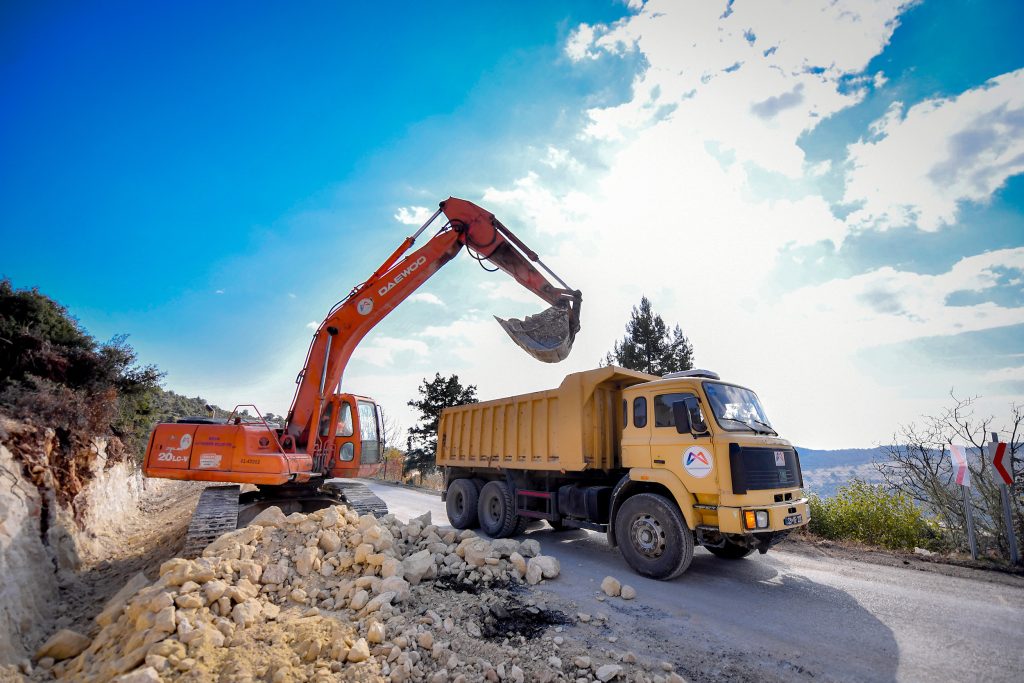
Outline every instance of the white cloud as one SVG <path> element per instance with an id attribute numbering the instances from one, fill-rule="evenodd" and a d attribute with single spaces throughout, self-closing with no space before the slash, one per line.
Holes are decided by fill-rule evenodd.
<path id="1" fill-rule="evenodd" d="M 568 40 L 565 47 L 566 54 L 572 61 L 576 62 L 586 59 L 596 59 L 601 55 L 590 48 L 595 38 L 595 32 L 594 27 L 584 22 L 573 31 Z"/>
<path id="2" fill-rule="evenodd" d="M 394 219 L 402 224 L 420 226 L 428 220 L 433 213 L 430 208 L 419 206 L 411 206 L 407 207 L 400 207 L 394 215 Z"/>
<path id="3" fill-rule="evenodd" d="M 352 361 L 363 361 L 378 367 L 388 367 L 394 365 L 397 355 L 407 353 L 422 357 L 428 355 L 428 345 L 422 341 L 411 339 L 403 339 L 381 336 L 375 336 L 372 341 L 366 342 L 357 347 L 352 356 Z"/>
<path id="4" fill-rule="evenodd" d="M 225 292 L 223 289 L 219 289 L 215 291 L 215 294 L 220 295 L 224 294 Z"/>
<path id="5" fill-rule="evenodd" d="M 546 154 L 539 162 L 552 169 L 564 168 L 573 173 L 578 173 L 583 170 L 583 166 L 572 156 L 568 150 L 559 148 L 552 146 L 547 147 Z"/>
<path id="6" fill-rule="evenodd" d="M 320 325 L 320 323 L 316 321 L 311 321 L 306 324 L 307 328 L 312 330 L 315 331 L 319 329 Z"/>
<path id="7" fill-rule="evenodd" d="M 297 298 L 297 295 L 289 291 L 288 296 L 290 299 L 294 299 Z"/>
<path id="8" fill-rule="evenodd" d="M 986 202 L 1011 176 L 1024 172 L 1024 68 L 998 77 L 955 97 L 926 100 L 911 107 L 904 113 L 902 103 L 897 103 L 872 127 L 873 139 L 859 141 L 849 147 L 851 170 L 848 175 L 844 201 L 863 203 L 849 218 L 851 224 L 861 227 L 885 228 L 912 225 L 931 232 L 955 221 L 959 205 L 965 201 Z"/>
<path id="9" fill-rule="evenodd" d="M 692 137 L 715 141 L 737 154 L 739 161 L 751 161 L 764 168 L 798 178 L 802 172 L 804 154 L 796 143 L 797 138 L 826 117 L 859 101 L 872 78 L 854 79 L 889 40 L 897 24 L 897 16 L 908 3 L 897 0 L 870 2 L 835 2 L 812 9 L 779 0 L 768 2 L 734 3 L 731 13 L 723 14 L 721 3 L 695 3 L 686 5 L 665 1 L 647 2 L 640 13 L 603 31 L 592 29 L 589 50 L 614 54 L 638 49 L 649 64 L 633 83 L 633 98 L 618 106 L 590 110 L 586 135 L 597 139 L 623 140 L 630 131 L 641 130 L 668 116 L 685 123 Z"/>
<path id="10" fill-rule="evenodd" d="M 1019 249 L 965 257 L 944 274 L 926 275 L 889 267 L 787 292 L 779 280 L 780 271 L 799 269 L 787 281 L 802 282 L 807 266 L 785 256 L 790 247 L 820 244 L 842 245 L 852 226 L 834 216 L 829 202 L 811 189 L 801 197 L 781 199 L 755 190 L 750 165 L 806 181 L 828 174 L 828 163 L 809 165 L 797 141 L 824 118 L 861 101 L 867 88 L 884 86 L 884 78 L 862 73 L 872 58 L 884 49 L 907 2 L 836 2 L 813 11 L 783 3 L 735 3 L 731 14 L 722 18 L 721 4 L 648 2 L 639 14 L 611 26 L 583 27 L 570 38 L 571 54 L 581 59 L 638 50 L 646 67 L 634 82 L 632 98 L 620 105 L 590 110 L 584 134 L 607 168 L 564 193 L 533 171 L 483 194 L 485 207 L 550 238 L 532 245 L 552 268 L 584 293 L 582 330 L 570 359 L 556 366 L 540 366 L 520 353 L 505 356 L 507 341 L 478 326 L 446 326 L 443 338 L 460 345 L 457 364 L 461 375 L 481 383 L 481 395 L 494 396 L 555 386 L 564 373 L 593 367 L 621 333 L 630 309 L 645 293 L 668 322 L 679 322 L 695 344 L 697 363 L 758 389 L 784 434 L 808 446 L 866 445 L 889 438 L 897 418 L 909 420 L 942 404 L 942 395 L 894 385 L 861 366 L 858 353 L 875 346 L 1024 322 L 1023 309 L 986 302 L 965 306 L 947 305 L 949 295 L 966 290 L 991 298 L 1000 268 L 1020 268 Z"/>
<path id="11" fill-rule="evenodd" d="M 419 292 L 409 297 L 408 302 L 414 302 L 425 303 L 444 307 L 445 305 L 444 301 L 434 294 L 426 292 Z"/>
<path id="12" fill-rule="evenodd" d="M 445 325 L 433 325 L 425 327 L 417 336 L 449 343 L 470 345 L 476 340 L 483 339 L 489 336 L 490 329 L 493 325 L 497 330 L 497 324 L 492 321 L 487 321 L 470 317 L 466 317 Z"/>
<path id="13" fill-rule="evenodd" d="M 486 293 L 489 299 L 511 301 L 528 304 L 545 304 L 539 297 L 518 283 L 510 279 L 496 280 L 492 279 L 480 282 L 478 287 Z"/>
<path id="14" fill-rule="evenodd" d="M 1024 248 L 999 250 L 962 258 L 946 272 L 936 275 L 914 273 L 886 267 L 848 278 L 833 280 L 820 286 L 803 288 L 785 296 L 780 303 L 791 319 L 810 329 L 815 338 L 851 351 L 861 347 L 896 343 L 924 337 L 949 335 L 1024 323 L 1024 307 L 1002 306 L 990 301 L 969 305 L 948 305 L 947 299 L 956 292 L 983 293 L 1000 285 L 1000 274 L 1007 270 L 1024 272 Z"/>
<path id="15" fill-rule="evenodd" d="M 982 378 L 988 381 L 995 382 L 1024 381 L 1024 366 L 1016 366 L 1014 367 L 1008 367 L 990 371 L 983 374 Z"/>

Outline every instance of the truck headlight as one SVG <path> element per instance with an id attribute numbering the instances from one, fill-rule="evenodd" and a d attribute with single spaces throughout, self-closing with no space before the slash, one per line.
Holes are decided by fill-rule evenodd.
<path id="1" fill-rule="evenodd" d="M 759 511 L 745 511 L 744 515 L 745 525 L 747 529 L 768 528 L 768 515 L 767 511 L 761 510 Z"/>

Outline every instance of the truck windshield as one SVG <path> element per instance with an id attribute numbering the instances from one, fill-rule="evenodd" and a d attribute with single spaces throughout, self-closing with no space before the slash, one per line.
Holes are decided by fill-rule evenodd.
<path id="1" fill-rule="evenodd" d="M 715 416 L 719 424 L 723 429 L 731 431 L 747 430 L 756 432 L 775 433 L 756 394 L 748 389 L 728 384 L 705 382 L 703 385 Z"/>

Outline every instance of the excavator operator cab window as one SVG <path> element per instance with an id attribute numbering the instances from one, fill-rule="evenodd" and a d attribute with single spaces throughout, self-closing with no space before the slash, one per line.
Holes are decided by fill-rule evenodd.
<path id="1" fill-rule="evenodd" d="M 353 430 L 352 411 L 351 404 L 346 401 L 340 402 L 340 410 L 336 430 L 336 437 L 349 437 L 353 436 Z"/>
<path id="2" fill-rule="evenodd" d="M 319 426 L 319 436 L 322 438 L 326 438 L 329 433 L 334 404 L 328 403 L 325 407 L 323 414 L 322 414 Z"/>
<path id="3" fill-rule="evenodd" d="M 350 441 L 343 443 L 339 448 L 339 458 L 341 461 L 348 462 L 352 461 L 354 457 L 354 444 Z"/>
<path id="4" fill-rule="evenodd" d="M 372 402 L 364 401 L 358 401 L 358 411 L 361 446 L 361 464 L 374 464 L 380 461 L 381 452 L 376 407 Z"/>

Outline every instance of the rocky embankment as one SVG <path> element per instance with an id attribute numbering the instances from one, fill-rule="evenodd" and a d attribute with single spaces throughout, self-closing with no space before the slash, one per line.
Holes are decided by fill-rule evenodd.
<path id="1" fill-rule="evenodd" d="M 54 431 L 0 416 L 0 577 L 0 680 L 31 670 L 33 654 L 44 640 L 61 627 L 83 628 L 112 593 L 139 570 L 155 571 L 161 561 L 175 555 L 200 489 L 193 484 L 143 479 L 140 473 L 107 438 L 95 438 L 75 451 L 73 459 L 60 450 Z"/>
<path id="2" fill-rule="evenodd" d="M 137 682 L 172 681 L 443 681 L 680 680 L 674 673 L 647 671 L 628 652 L 600 662 L 569 634 L 574 627 L 606 623 L 605 615 L 570 615 L 551 604 L 540 587 L 561 573 L 557 559 L 543 555 L 537 541 L 489 540 L 433 525 L 428 514 L 404 524 L 391 515 L 377 519 L 336 506 L 310 515 L 285 515 L 275 507 L 264 511 L 249 527 L 221 536 L 197 560 L 175 558 L 162 564 L 155 582 L 140 574 L 115 595 L 96 618 L 96 633 L 59 632 L 39 653 L 36 679 Z M 601 588 L 612 599 L 629 599 L 636 592 L 609 578 Z"/>

